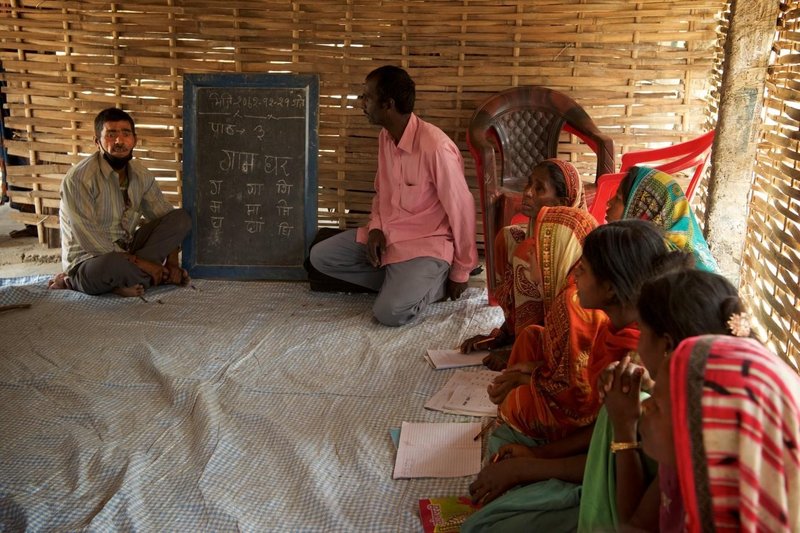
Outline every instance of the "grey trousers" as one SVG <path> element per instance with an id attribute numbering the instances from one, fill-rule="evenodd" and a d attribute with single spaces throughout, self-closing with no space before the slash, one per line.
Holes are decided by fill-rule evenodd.
<path id="1" fill-rule="evenodd" d="M 140 284 L 149 289 L 152 283 L 150 276 L 128 261 L 123 252 L 111 252 L 81 262 L 70 275 L 70 280 L 74 289 L 92 295 L 104 294 L 118 288 L 130 287 Z M 141 259 L 162 265 L 171 252 L 177 249 L 191 228 L 191 217 L 182 209 L 176 209 L 161 218 L 143 225 L 134 234 L 129 252 Z"/>
<path id="2" fill-rule="evenodd" d="M 439 301 L 445 294 L 445 285 L 449 272 L 449 264 L 443 260 L 431 257 L 421 257 L 376 268 L 369 263 L 365 245 L 356 242 L 356 230 L 348 230 L 320 242 L 311 249 L 310 260 L 313 266 L 322 273 L 352 283 L 369 288 L 378 292 L 373 308 L 373 314 L 378 321 L 387 326 L 401 326 L 413 320 L 429 303 Z"/>

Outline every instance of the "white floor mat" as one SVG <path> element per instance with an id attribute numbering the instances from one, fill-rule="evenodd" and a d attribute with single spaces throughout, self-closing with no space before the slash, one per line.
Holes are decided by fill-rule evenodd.
<path id="1" fill-rule="evenodd" d="M 0 287 L 0 304 L 31 303 L 31 308 L 0 313 L 0 530 L 277 531 L 419 531 L 418 498 L 466 494 L 470 478 L 391 480 L 395 453 L 388 431 L 402 422 L 473 421 L 477 419 L 424 410 L 423 403 L 446 383 L 454 370 L 433 371 L 423 358 L 425 348 L 452 348 L 466 336 L 491 330 L 503 321 L 499 308 L 486 306 L 486 290 L 469 289 L 459 301 L 433 304 L 411 325 L 393 329 L 380 325 L 371 317 L 372 296 L 312 293 L 304 283 L 246 282 L 194 280 L 194 288 L 161 288 L 148 291 L 145 298 L 91 297 L 70 291 L 47 291 L 44 282 Z"/>

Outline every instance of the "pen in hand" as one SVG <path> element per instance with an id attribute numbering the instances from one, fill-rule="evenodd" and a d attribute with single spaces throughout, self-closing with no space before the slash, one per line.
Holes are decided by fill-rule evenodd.
<path id="1" fill-rule="evenodd" d="M 510 452 L 506 451 L 507 452 L 502 453 L 498 450 L 491 458 L 490 462 L 492 463 L 496 463 L 504 460 L 513 458 L 513 456 Z"/>
<path id="2" fill-rule="evenodd" d="M 474 347 L 479 347 L 490 344 L 495 339 L 492 337 L 488 337 L 488 338 L 478 341 L 474 343 L 473 344 Z"/>
<path id="3" fill-rule="evenodd" d="M 492 428 L 495 426 L 495 421 L 493 420 L 489 422 L 481 429 L 481 431 L 473 438 L 473 442 L 478 440 L 484 435 Z"/>

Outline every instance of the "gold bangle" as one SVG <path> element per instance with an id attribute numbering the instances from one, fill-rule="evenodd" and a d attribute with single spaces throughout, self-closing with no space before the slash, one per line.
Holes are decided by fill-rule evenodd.
<path id="1" fill-rule="evenodd" d="M 610 450 L 613 454 L 619 451 L 635 449 L 641 449 L 641 442 L 614 442 L 612 441 L 610 445 Z"/>

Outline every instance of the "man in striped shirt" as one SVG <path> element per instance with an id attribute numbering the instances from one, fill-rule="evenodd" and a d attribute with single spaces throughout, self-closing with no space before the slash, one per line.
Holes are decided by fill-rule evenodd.
<path id="1" fill-rule="evenodd" d="M 180 244 L 191 228 L 191 219 L 184 210 L 173 208 L 160 191 L 153 174 L 141 163 L 132 159 L 137 140 L 134 121 L 128 113 L 116 108 L 108 108 L 99 113 L 94 121 L 95 142 L 99 150 L 70 169 L 61 183 L 60 217 L 63 272 L 49 282 L 50 289 L 69 288 L 93 295 L 111 292 L 124 296 L 141 296 L 147 288 L 165 283 L 185 285 L 189 280 L 188 272 L 180 267 L 178 257 Z"/>

